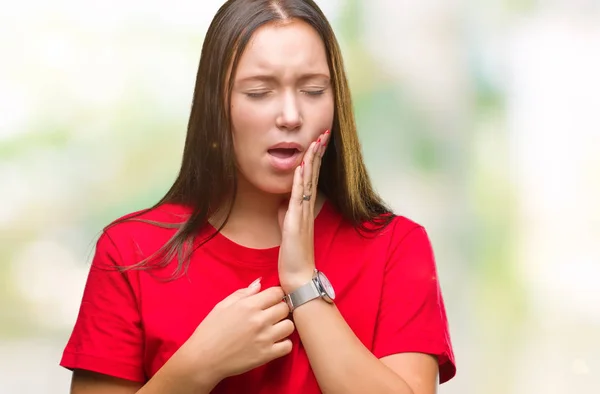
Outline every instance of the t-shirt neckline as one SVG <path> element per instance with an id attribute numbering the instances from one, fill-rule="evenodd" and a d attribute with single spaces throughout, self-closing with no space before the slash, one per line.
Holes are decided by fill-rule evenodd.
<path id="1" fill-rule="evenodd" d="M 243 246 L 228 238 L 219 231 L 213 238 L 200 248 L 206 248 L 206 251 L 215 257 L 227 260 L 228 263 L 247 267 L 251 266 L 264 267 L 276 266 L 278 261 L 280 246 L 276 246 L 263 249 L 259 249 Z M 335 219 L 335 209 L 327 199 L 324 204 L 315 218 L 314 226 L 315 246 L 316 250 L 322 237 L 320 235 L 324 233 L 326 229 Z M 202 231 L 202 239 L 216 231 L 216 228 L 209 224 L 206 231 Z"/>

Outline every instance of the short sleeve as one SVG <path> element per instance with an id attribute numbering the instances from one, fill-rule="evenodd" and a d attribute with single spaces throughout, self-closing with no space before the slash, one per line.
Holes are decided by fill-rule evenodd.
<path id="1" fill-rule="evenodd" d="M 68 369 L 83 369 L 133 381 L 144 382 L 145 377 L 143 366 L 143 339 L 140 315 L 131 279 L 132 271 L 121 271 L 117 269 L 122 264 L 118 250 L 108 234 L 104 233 L 97 242 L 96 249 L 85 287 L 79 313 L 73 330 L 62 357 L 60 365 Z"/>
<path id="2" fill-rule="evenodd" d="M 439 365 L 439 374 L 440 384 L 450 380 L 456 373 L 454 357 L 450 339 L 447 318 L 438 278 L 434 256 L 428 235 L 422 227 L 417 227 L 404 234 L 402 238 L 393 242 L 396 246 L 391 252 L 385 268 L 382 292 L 374 342 L 374 354 L 379 358 L 398 353 L 413 352 L 430 354 L 437 357 Z"/>

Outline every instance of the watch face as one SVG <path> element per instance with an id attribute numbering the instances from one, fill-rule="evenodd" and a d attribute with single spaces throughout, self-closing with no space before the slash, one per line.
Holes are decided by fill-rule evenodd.
<path id="1" fill-rule="evenodd" d="M 323 289 L 326 294 L 331 300 L 335 300 L 335 292 L 330 282 L 327 278 L 322 272 L 318 272 L 318 279 L 321 284 Z"/>

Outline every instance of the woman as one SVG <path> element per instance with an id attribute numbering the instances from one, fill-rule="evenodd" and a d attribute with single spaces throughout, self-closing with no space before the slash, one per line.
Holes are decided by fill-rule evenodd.
<path id="1" fill-rule="evenodd" d="M 408 219 L 391 214 L 373 190 L 363 164 L 340 52 L 331 27 L 312 0 L 230 0 L 219 10 L 207 32 L 199 68 L 181 170 L 172 188 L 155 207 L 121 218 L 106 228 L 98 242 L 76 324 L 60 364 L 74 371 L 71 392 L 76 394 L 127 393 L 374 393 L 421 394 L 434 393 L 438 383 L 451 379 L 455 370 L 444 307 L 429 239 L 422 227 Z"/>

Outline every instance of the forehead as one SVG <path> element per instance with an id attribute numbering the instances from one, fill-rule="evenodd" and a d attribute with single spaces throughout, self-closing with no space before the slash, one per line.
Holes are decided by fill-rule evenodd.
<path id="1" fill-rule="evenodd" d="M 317 32 L 305 22 L 298 20 L 294 20 L 286 24 L 272 23 L 261 27 L 253 35 L 244 51 L 237 69 L 236 79 L 241 79 L 251 77 L 256 74 L 264 73 L 277 74 L 318 73 L 329 75 L 329 71 L 326 52 L 323 42 Z"/>

